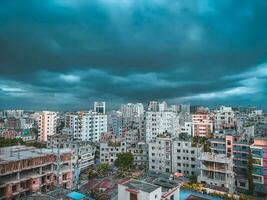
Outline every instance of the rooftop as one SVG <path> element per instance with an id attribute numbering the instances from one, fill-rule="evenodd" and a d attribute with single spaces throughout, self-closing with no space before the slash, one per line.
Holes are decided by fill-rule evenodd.
<path id="1" fill-rule="evenodd" d="M 123 184 L 124 185 L 128 187 L 129 189 L 138 190 L 144 191 L 148 193 L 150 193 L 154 191 L 160 187 L 143 181 L 133 180 L 131 180 Z"/>
<path id="2" fill-rule="evenodd" d="M 50 149 L 44 148 L 38 149 L 34 147 L 29 147 L 22 145 L 18 145 L 20 146 L 15 146 L 0 148 L 0 164 L 6 162 L 14 161 L 32 158 L 38 157 L 45 156 L 48 154 L 57 154 L 57 149 Z M 60 154 L 71 153 L 71 150 L 67 148 L 62 148 L 64 149 L 60 149 Z"/>

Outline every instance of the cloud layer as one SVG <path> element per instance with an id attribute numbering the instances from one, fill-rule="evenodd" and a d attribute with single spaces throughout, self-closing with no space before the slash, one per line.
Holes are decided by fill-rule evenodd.
<path id="1" fill-rule="evenodd" d="M 264 103 L 267 99 L 266 73 L 267 69 L 267 37 L 266 14 L 267 5 L 266 1 L 232 1 L 228 0 L 220 1 L 200 1 L 182 0 L 178 1 L 148 0 L 124 0 L 120 1 L 110 0 L 106 1 L 102 0 L 89 1 L 85 0 L 47 0 L 41 3 L 34 0 L 19 1 L 2 0 L 0 6 L 0 108 L 6 108 L 15 107 L 19 108 L 62 109 L 72 108 L 76 109 L 89 107 L 90 103 L 95 100 L 107 100 L 112 106 L 126 101 L 143 102 L 153 99 L 160 100 L 164 99 L 173 102 L 186 102 L 217 105 L 222 103 L 248 105 L 258 105 L 265 108 Z"/>

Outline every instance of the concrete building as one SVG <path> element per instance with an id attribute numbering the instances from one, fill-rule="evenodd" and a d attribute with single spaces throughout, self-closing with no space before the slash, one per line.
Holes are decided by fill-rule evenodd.
<path id="1" fill-rule="evenodd" d="M 149 170 L 161 173 L 171 173 L 172 171 L 172 138 L 171 136 L 166 134 L 161 134 L 163 135 L 158 135 L 154 141 L 149 142 Z"/>
<path id="2" fill-rule="evenodd" d="M 164 132 L 172 133 L 173 135 L 174 136 L 178 134 L 179 130 L 179 118 L 177 114 L 173 112 L 168 111 L 162 112 L 157 112 L 149 111 L 147 112 L 146 113 L 146 141 L 148 142 L 152 140 L 155 140 L 157 135 L 160 134 L 162 134 Z"/>
<path id="3" fill-rule="evenodd" d="M 179 128 L 179 134 L 186 134 L 190 136 L 192 136 L 192 122 L 185 122 L 184 125 L 180 125 Z"/>
<path id="4" fill-rule="evenodd" d="M 94 112 L 79 112 L 75 113 L 70 113 L 66 114 L 65 119 L 65 128 L 67 128 L 72 129 L 73 135 L 75 139 L 80 139 L 84 141 L 98 142 L 101 134 L 107 132 L 107 115 Z"/>
<path id="5" fill-rule="evenodd" d="M 15 199 L 26 196 L 32 193 L 41 192 L 47 192 L 55 189 L 58 181 L 61 187 L 69 189 L 73 188 L 72 187 L 72 170 L 71 166 L 72 158 L 72 152 L 68 149 L 61 149 L 59 153 L 50 149 L 37 149 L 33 147 L 19 146 L 0 148 L 0 199 L 4 199 L 8 200 Z M 59 170 L 57 167 L 59 162 L 60 164 Z M 57 176 L 57 171 L 59 172 L 59 176 Z"/>
<path id="6" fill-rule="evenodd" d="M 219 109 L 215 110 L 214 111 L 214 124 L 215 130 L 232 129 L 235 127 L 235 123 L 234 112 L 231 107 L 221 106 Z"/>
<path id="7" fill-rule="evenodd" d="M 117 158 L 117 154 L 119 153 L 126 152 L 127 150 L 126 143 L 125 139 L 120 138 L 118 139 L 112 139 L 104 141 L 100 141 L 100 162 L 103 163 L 107 163 L 111 165 L 113 165 L 115 161 Z"/>
<path id="8" fill-rule="evenodd" d="M 72 162 L 73 160 L 72 165 L 73 169 L 77 166 L 81 172 L 82 171 L 87 169 L 91 166 L 93 166 L 95 162 L 95 158 L 96 146 L 92 143 L 91 142 L 74 139 L 71 135 L 61 134 L 56 134 L 48 137 L 47 144 L 47 148 L 55 148 L 71 149 L 73 153 Z"/>
<path id="9" fill-rule="evenodd" d="M 199 113 L 195 114 L 192 114 L 192 128 L 193 136 L 207 137 L 207 136 L 213 132 L 213 124 L 211 119 L 208 113 Z"/>
<path id="10" fill-rule="evenodd" d="M 175 137 L 175 138 L 170 135 L 166 134 L 162 134 L 157 137 L 155 141 L 149 143 L 149 170 L 160 173 L 182 173 L 185 175 L 183 176 L 198 175 L 199 173 L 199 161 L 198 159 L 202 151 L 202 147 L 193 145 L 192 144 L 190 137 L 182 138 Z"/>
<path id="11" fill-rule="evenodd" d="M 170 188 L 165 188 L 161 186 L 142 181 L 136 180 L 130 180 L 123 183 L 119 184 L 118 185 L 118 200 L 179 200 L 179 192 L 180 186 L 178 185 L 175 186 Z"/>
<path id="12" fill-rule="evenodd" d="M 118 185 L 118 200 L 161 200 L 162 190 L 161 192 L 161 187 L 146 182 L 134 180 L 130 180 L 130 181 Z"/>
<path id="13" fill-rule="evenodd" d="M 209 187 L 211 187 L 217 190 L 220 190 L 232 193 L 235 191 L 235 179 L 233 166 L 233 162 L 232 158 L 228 158 L 226 155 L 222 154 L 216 154 L 207 152 L 203 152 L 199 158 L 200 162 L 200 174 L 198 177 L 198 182 L 205 184 Z"/>
<path id="14" fill-rule="evenodd" d="M 94 102 L 94 112 L 101 114 L 105 114 L 106 112 L 106 103 L 104 102 Z"/>
<path id="15" fill-rule="evenodd" d="M 47 141 L 47 137 L 51 135 L 56 134 L 57 120 L 57 114 L 56 112 L 46 111 L 42 111 L 39 116 L 38 125 L 38 140 L 42 142 L 43 142 Z"/>
<path id="16" fill-rule="evenodd" d="M 148 105 L 148 111 L 156 112 L 160 110 L 159 109 L 158 102 L 156 101 L 150 101 Z"/>
<path id="17" fill-rule="evenodd" d="M 160 113 L 161 112 L 166 111 L 168 110 L 168 106 L 166 102 L 164 101 L 158 104 L 159 108 Z"/>
<path id="18" fill-rule="evenodd" d="M 149 158 L 148 160 L 149 154 L 148 144 L 147 144 L 143 142 L 138 142 L 137 144 L 130 146 L 132 147 L 127 148 L 127 151 L 132 153 L 134 158 L 133 165 L 136 169 L 140 169 L 140 170 L 144 169 L 148 169 L 148 164 Z"/>
<path id="19" fill-rule="evenodd" d="M 255 138 L 254 141 L 254 143 L 250 146 L 252 155 L 253 163 L 253 167 L 252 174 L 253 178 L 254 192 L 257 197 L 265 197 L 266 199 L 267 193 L 267 139 L 265 138 Z"/>
<path id="20" fill-rule="evenodd" d="M 197 145 L 198 144 L 192 144 L 190 138 L 183 138 L 185 139 L 179 138 L 175 138 L 172 142 L 172 173 L 176 173 L 176 172 L 184 174 L 184 176 L 198 175 L 200 172 L 199 168 L 200 164 L 198 159 L 202 151 L 202 147 Z"/>

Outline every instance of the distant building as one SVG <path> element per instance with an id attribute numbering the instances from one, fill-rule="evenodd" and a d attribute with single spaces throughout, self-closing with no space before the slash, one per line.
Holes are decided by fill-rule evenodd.
<path id="1" fill-rule="evenodd" d="M 156 101 L 150 101 L 148 105 L 148 111 L 152 111 L 155 112 L 159 111 L 159 109 L 158 102 Z"/>
<path id="2" fill-rule="evenodd" d="M 207 136 L 213 132 L 213 124 L 211 119 L 208 113 L 199 113 L 195 114 L 192 114 L 192 130 L 193 136 L 207 137 Z"/>
<path id="3" fill-rule="evenodd" d="M 106 133 L 107 131 L 107 115 L 93 112 L 78 112 L 76 113 L 67 113 L 65 117 L 65 128 L 71 129 L 74 137 L 76 139 L 80 139 L 84 141 L 98 142 L 102 133 Z"/>
<path id="4" fill-rule="evenodd" d="M 220 108 L 214 111 L 215 116 L 214 120 L 214 124 L 215 130 L 232 129 L 235 127 L 235 123 L 234 112 L 231 107 L 221 106 Z"/>
<path id="5" fill-rule="evenodd" d="M 176 113 L 168 111 L 163 112 L 159 112 L 150 111 L 146 112 L 146 142 L 148 142 L 156 139 L 157 135 L 161 134 L 165 132 L 172 133 L 173 135 L 174 136 L 178 134 L 179 130 L 179 117 Z"/>
<path id="6" fill-rule="evenodd" d="M 38 125 L 38 140 L 42 142 L 46 142 L 47 141 L 47 137 L 52 135 L 56 134 L 57 122 L 57 113 L 55 112 L 47 111 L 43 111 L 39 114 Z"/>
<path id="7" fill-rule="evenodd" d="M 94 102 L 94 112 L 102 114 L 105 114 L 106 112 L 106 103 L 104 102 Z"/>

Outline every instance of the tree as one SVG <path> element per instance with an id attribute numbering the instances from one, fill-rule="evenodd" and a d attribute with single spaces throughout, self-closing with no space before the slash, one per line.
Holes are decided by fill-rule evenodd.
<path id="1" fill-rule="evenodd" d="M 88 170 L 88 179 L 90 179 L 96 177 L 96 175 L 97 175 L 95 170 L 91 168 Z"/>
<path id="2" fill-rule="evenodd" d="M 96 171 L 98 175 L 103 176 L 105 172 L 109 169 L 109 164 L 107 163 L 99 163 L 96 167 Z"/>
<path id="3" fill-rule="evenodd" d="M 24 143 L 24 141 L 20 138 L 9 138 L 5 139 L 4 137 L 0 137 L 0 147 L 5 147 L 10 146 L 21 145 L 19 144 L 23 145 Z"/>
<path id="4" fill-rule="evenodd" d="M 252 169 L 253 171 L 252 166 L 253 162 L 251 150 L 249 147 L 249 152 L 247 164 L 247 169 L 248 185 L 248 194 L 253 196 L 254 188 L 253 182 Z"/>
<path id="5" fill-rule="evenodd" d="M 187 178 L 189 178 L 191 183 L 197 183 L 197 176 L 193 175 L 192 175 Z"/>
<path id="6" fill-rule="evenodd" d="M 115 162 L 115 166 L 116 166 L 123 169 L 130 169 L 132 167 L 134 158 L 132 153 L 130 152 L 121 152 L 123 153 L 118 153 L 117 156 L 117 158 Z"/>

